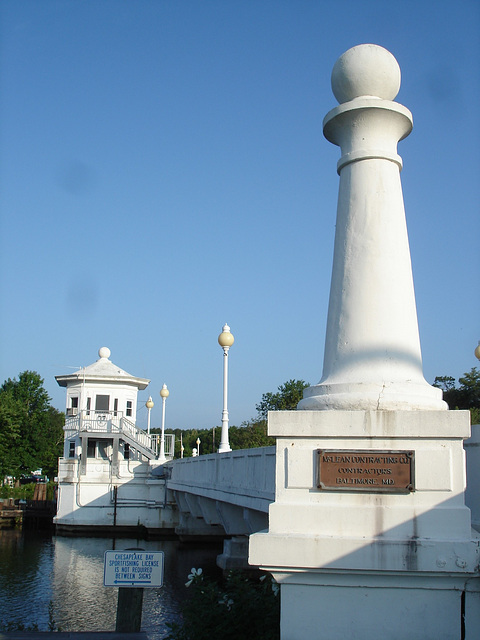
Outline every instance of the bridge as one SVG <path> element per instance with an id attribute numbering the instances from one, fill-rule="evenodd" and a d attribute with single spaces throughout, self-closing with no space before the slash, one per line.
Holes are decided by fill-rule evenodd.
<path id="1" fill-rule="evenodd" d="M 235 451 L 218 454 L 212 454 L 172 461 L 154 471 L 165 476 L 167 494 L 174 499 L 178 509 L 179 523 L 175 530 L 180 539 L 191 541 L 208 537 L 229 538 L 224 541 L 224 553 L 216 559 L 220 567 L 224 569 L 247 566 L 248 548 L 248 535 L 268 528 L 268 515 L 269 505 L 275 500 L 275 475 L 276 453 L 275 446 Z"/>

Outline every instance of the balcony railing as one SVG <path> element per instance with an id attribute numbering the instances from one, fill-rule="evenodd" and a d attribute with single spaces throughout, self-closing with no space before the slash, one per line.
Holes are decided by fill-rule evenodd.
<path id="1" fill-rule="evenodd" d="M 89 410 L 81 410 L 77 415 L 67 416 L 66 419 L 64 429 L 66 437 L 70 437 L 78 432 L 101 433 L 115 433 L 119 434 L 123 433 L 129 436 L 140 445 L 152 451 L 158 457 L 160 446 L 160 436 L 156 434 L 149 435 L 144 430 L 140 429 L 131 421 L 127 418 L 123 416 L 123 412 L 118 411 L 112 412 Z M 166 457 L 173 458 L 174 452 L 174 442 L 175 438 L 174 434 L 165 434 L 165 453 Z"/>
<path id="2" fill-rule="evenodd" d="M 84 431 L 119 432 L 121 429 L 121 422 L 123 418 L 123 412 L 117 411 L 113 412 L 90 410 L 82 410 L 75 415 L 66 415 L 65 430 L 72 431 Z"/>
<path id="3" fill-rule="evenodd" d="M 142 430 L 136 427 L 132 422 L 125 418 L 121 418 L 121 423 L 122 431 L 128 433 L 132 439 L 136 440 L 140 444 L 145 447 L 153 450 L 151 436 L 146 433 Z"/>
<path id="4" fill-rule="evenodd" d="M 173 459 L 174 455 L 175 438 L 175 434 L 165 434 L 164 436 L 165 440 L 164 443 L 165 457 Z M 151 434 L 152 448 L 155 451 L 157 458 L 160 452 L 160 441 L 161 437 L 160 434 Z"/>

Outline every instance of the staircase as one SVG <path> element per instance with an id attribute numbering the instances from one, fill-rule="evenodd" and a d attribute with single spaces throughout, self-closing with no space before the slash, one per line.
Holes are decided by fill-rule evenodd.
<path id="1" fill-rule="evenodd" d="M 120 430 L 123 440 L 138 451 L 148 459 L 151 460 L 156 458 L 157 454 L 155 450 L 152 446 L 152 438 L 142 430 L 138 429 L 134 424 L 125 418 L 122 418 L 120 425 Z"/>
<path id="2" fill-rule="evenodd" d="M 69 439 L 82 434 L 90 433 L 100 438 L 108 438 L 119 434 L 123 440 L 149 460 L 157 459 L 157 449 L 155 439 L 144 431 L 136 427 L 134 423 L 129 420 L 118 412 L 108 412 L 82 411 L 77 414 L 72 416 L 67 416 L 64 429 L 65 433 L 65 437 Z"/>

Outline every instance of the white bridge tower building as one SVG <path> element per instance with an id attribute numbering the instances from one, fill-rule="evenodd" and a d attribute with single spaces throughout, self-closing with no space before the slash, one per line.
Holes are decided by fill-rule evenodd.
<path id="1" fill-rule="evenodd" d="M 161 464 L 158 458 L 159 436 L 150 434 L 136 426 L 137 392 L 145 390 L 151 380 L 134 376 L 121 369 L 110 360 L 110 349 L 101 347 L 98 361 L 71 374 L 56 376 L 57 383 L 66 389 L 66 413 L 64 455 L 59 462 L 59 494 L 56 521 L 58 531 L 79 531 L 96 527 L 117 529 L 142 526 L 148 529 L 164 529 L 163 534 L 171 528 L 167 521 L 172 517 L 172 512 L 158 506 L 165 506 L 164 479 L 158 476 L 152 477 L 151 472 Z M 173 458 L 174 435 L 166 435 L 165 461 Z"/>

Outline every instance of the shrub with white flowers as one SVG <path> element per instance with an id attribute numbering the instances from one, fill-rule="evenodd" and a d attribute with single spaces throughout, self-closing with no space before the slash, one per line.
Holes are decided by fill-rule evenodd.
<path id="1" fill-rule="evenodd" d="M 182 606 L 183 621 L 179 624 L 169 624 L 170 632 L 165 640 L 246 640 L 280 640 L 280 608 L 279 585 L 267 574 L 259 578 L 242 571 L 231 571 L 221 583 L 205 575 L 201 569 L 192 568 L 186 583 L 192 593 Z"/>
<path id="2" fill-rule="evenodd" d="M 192 584 L 195 579 L 200 577 L 202 574 L 203 569 L 199 568 L 198 570 L 192 567 L 191 572 L 188 576 L 188 580 L 185 584 L 186 587 L 188 587 Z"/>

